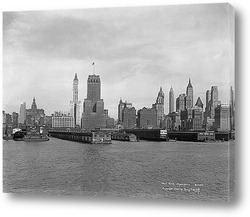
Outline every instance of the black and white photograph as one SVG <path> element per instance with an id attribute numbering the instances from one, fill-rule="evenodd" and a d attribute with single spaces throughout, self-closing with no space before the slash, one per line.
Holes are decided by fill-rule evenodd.
<path id="1" fill-rule="evenodd" d="M 235 179 L 235 9 L 228 3 L 117 7 L 52 10 L 8 11 L 2 12 L 3 20 L 3 71 L 2 108 L 3 192 L 8 193 L 52 195 L 65 195 L 85 197 L 178 201 L 230 202 L 234 198 Z"/>

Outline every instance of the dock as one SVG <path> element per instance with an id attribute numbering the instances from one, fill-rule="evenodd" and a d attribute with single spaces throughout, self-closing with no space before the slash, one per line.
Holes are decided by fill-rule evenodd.
<path id="1" fill-rule="evenodd" d="M 51 129 L 50 131 L 49 129 L 49 134 L 52 138 L 53 137 L 66 140 L 79 142 L 83 143 L 96 144 L 111 144 L 111 135 L 110 133 L 102 132 L 88 132 L 80 130 L 68 129 Z"/>

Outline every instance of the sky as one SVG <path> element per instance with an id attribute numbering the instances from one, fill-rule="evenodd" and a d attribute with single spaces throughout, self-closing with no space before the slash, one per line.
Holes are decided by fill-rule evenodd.
<path id="1" fill-rule="evenodd" d="M 155 101 L 161 86 L 165 95 L 165 114 L 168 114 L 168 95 L 172 85 L 176 99 L 179 94 L 185 93 L 190 77 L 194 90 L 194 104 L 199 96 L 205 105 L 205 92 L 213 86 L 218 86 L 219 92 L 219 99 L 224 103 L 229 103 L 230 95 L 230 86 L 234 86 L 234 44 L 233 27 L 231 23 L 232 12 L 228 4 L 203 4 L 199 5 L 156 6 L 89 9 L 12 12 L 3 12 L 3 109 L 8 113 L 19 112 L 20 104 L 26 101 L 27 109 L 31 107 L 33 97 L 35 97 L 38 108 L 44 108 L 46 115 L 50 115 L 56 111 L 70 111 L 69 104 L 73 97 L 73 80 L 76 72 L 79 80 L 79 99 L 82 103 L 87 95 L 87 76 L 94 73 L 92 63 L 95 62 L 95 73 L 101 76 L 101 96 L 104 101 L 104 105 L 111 117 L 117 118 L 117 107 L 120 99 L 130 101 L 137 110 L 146 107 L 151 107 Z"/>

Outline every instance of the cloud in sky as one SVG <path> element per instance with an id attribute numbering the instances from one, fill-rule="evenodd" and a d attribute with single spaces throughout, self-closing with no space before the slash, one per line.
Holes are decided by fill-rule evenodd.
<path id="1" fill-rule="evenodd" d="M 33 96 L 36 96 L 38 106 L 45 109 L 46 114 L 50 114 L 57 110 L 65 111 L 69 109 L 69 102 L 72 98 L 72 83 L 75 72 L 79 76 L 79 97 L 82 102 L 86 96 L 86 85 L 88 75 L 92 73 L 92 62 L 96 62 L 96 73 L 100 74 L 102 83 L 102 98 L 112 117 L 117 117 L 117 105 L 120 98 L 130 100 L 137 109 L 148 106 L 155 102 L 160 86 L 162 86 L 166 97 L 165 103 L 166 114 L 168 110 L 168 92 L 172 84 L 176 97 L 184 91 L 190 77 L 194 87 L 195 101 L 199 95 L 205 103 L 205 91 L 213 85 L 219 85 L 220 100 L 225 101 L 229 99 L 229 86 L 234 84 L 230 78 L 230 69 L 229 60 L 232 41 L 230 37 L 228 4 L 205 4 L 203 5 L 165 6 L 117 8 L 50 11 L 16 12 L 5 12 L 3 16 L 3 77 L 4 81 L 3 88 L 3 107 L 7 112 L 18 111 L 20 104 L 24 101 L 31 105 Z"/>

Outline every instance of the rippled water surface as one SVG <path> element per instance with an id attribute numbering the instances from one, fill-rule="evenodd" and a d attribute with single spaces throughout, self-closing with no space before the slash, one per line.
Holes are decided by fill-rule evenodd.
<path id="1" fill-rule="evenodd" d="M 66 194 L 111 196 L 176 199 L 187 199 L 221 201 L 226 201 L 230 199 L 231 188 L 234 184 L 234 177 L 232 172 L 234 168 L 234 142 L 224 143 L 156 142 L 141 141 L 132 143 L 115 141 L 110 145 L 92 145 L 51 138 L 48 142 L 33 143 L 20 141 L 3 141 L 3 192 L 37 193 Z"/>

